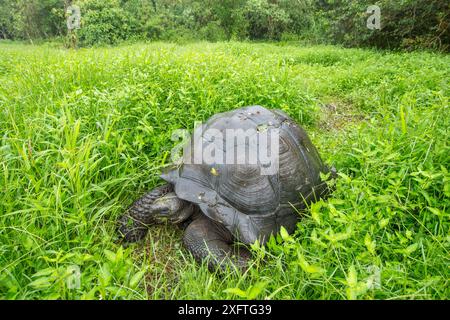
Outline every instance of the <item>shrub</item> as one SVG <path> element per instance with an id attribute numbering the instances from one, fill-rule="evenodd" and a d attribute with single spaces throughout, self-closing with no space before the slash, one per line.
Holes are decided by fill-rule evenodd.
<path id="1" fill-rule="evenodd" d="M 383 48 L 430 48 L 444 50 L 448 50 L 450 42 L 448 16 L 450 9 L 448 2 L 437 0 L 408 0 L 399 2 L 387 0 L 376 1 L 372 4 L 380 6 L 381 12 L 381 30 L 369 30 L 366 25 L 368 4 L 350 0 L 345 0 L 337 2 L 329 0 L 324 0 L 317 6 L 321 10 L 318 16 L 322 17 L 329 26 L 327 33 L 328 38 L 335 43 L 342 43 L 348 46 L 373 46 Z"/>
<path id="2" fill-rule="evenodd" d="M 200 29 L 200 31 L 201 37 L 209 41 L 214 41 L 212 42 L 218 41 L 225 40 L 227 37 L 224 31 L 220 26 L 220 23 L 216 21 L 212 21 L 214 22 L 209 22 L 206 26 Z"/>
<path id="3" fill-rule="evenodd" d="M 247 33 L 250 39 L 279 39 L 284 30 L 291 20 L 286 12 L 275 4 L 269 3 L 265 0 L 249 0 L 243 10 L 243 15 L 248 19 Z"/>
<path id="4" fill-rule="evenodd" d="M 121 8 L 119 1 L 115 0 L 88 0 L 81 3 L 82 19 L 82 27 L 79 31 L 80 44 L 83 45 L 106 44 L 115 44 L 122 40 L 125 40 L 131 37 L 135 32 L 137 28 L 136 20 L 133 19 L 130 14 Z"/>

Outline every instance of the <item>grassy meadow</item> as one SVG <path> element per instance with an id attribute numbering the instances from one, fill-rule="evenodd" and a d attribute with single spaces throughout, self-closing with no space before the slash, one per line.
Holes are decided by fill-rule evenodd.
<path id="1" fill-rule="evenodd" d="M 114 48 L 68 50 L 52 45 L 27 45 L 15 43 L 0 43 L 0 298 L 5 299 L 435 299 L 450 299 L 450 155 L 449 136 L 450 56 L 426 52 L 400 53 L 324 46 L 306 47 L 291 45 L 199 42 L 185 45 L 165 43 L 124 45 Z M 273 237 L 265 247 L 253 246 L 255 258 L 247 273 L 230 272 L 222 275 L 210 273 L 205 266 L 197 265 L 181 243 L 182 232 L 169 224 L 153 227 L 144 242 L 123 248 L 115 242 L 114 223 L 132 201 L 162 182 L 158 177 L 161 168 L 170 161 L 172 131 L 181 128 L 192 129 L 194 122 L 205 120 L 215 113 L 253 104 L 284 110 L 306 129 L 325 161 L 338 169 L 339 177 L 332 198 L 314 204 L 305 212 L 295 234 Z M 79 283 L 72 285 L 74 269 L 80 271 Z"/>

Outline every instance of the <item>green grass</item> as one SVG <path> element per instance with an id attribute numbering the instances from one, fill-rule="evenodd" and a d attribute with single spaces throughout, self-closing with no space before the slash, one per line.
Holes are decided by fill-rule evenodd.
<path id="1" fill-rule="evenodd" d="M 331 47 L 302 47 L 232 43 L 179 45 L 160 43 L 70 51 L 44 45 L 32 46 L 9 43 L 0 45 L 0 297 L 8 299 L 100 299 L 212 299 L 235 298 L 306 299 L 448 299 L 450 295 L 450 232 L 450 194 L 449 99 L 450 56 L 430 53 L 393 53 Z M 210 274 L 204 266 L 197 265 L 181 243 L 182 232 L 169 225 L 153 227 L 144 243 L 122 248 L 114 243 L 114 223 L 132 201 L 161 182 L 158 177 L 161 167 L 168 163 L 174 142 L 170 140 L 173 129 L 192 128 L 195 120 L 205 120 L 215 113 L 252 104 L 283 109 L 305 127 L 325 160 L 341 172 L 331 199 L 316 203 L 306 212 L 294 236 L 278 235 L 262 248 L 255 247 L 255 261 L 247 273 Z M 78 289 L 68 289 L 67 280 L 74 265 L 81 269 L 81 283 Z"/>

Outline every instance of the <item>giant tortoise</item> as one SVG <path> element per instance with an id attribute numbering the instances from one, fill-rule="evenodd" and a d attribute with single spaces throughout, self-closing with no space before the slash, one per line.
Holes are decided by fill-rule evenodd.
<path id="1" fill-rule="evenodd" d="M 311 202 L 327 197 L 331 191 L 328 185 L 321 177 L 333 175 L 336 173 L 323 163 L 317 150 L 304 130 L 281 110 L 269 110 L 260 106 L 250 106 L 214 115 L 203 125 L 196 127 L 190 140 L 186 143 L 184 156 L 181 162 L 166 169 L 161 176 L 167 183 L 156 188 L 133 203 L 119 221 L 119 231 L 124 241 L 133 242 L 144 238 L 150 225 L 166 220 L 182 226 L 185 230 L 183 241 L 185 246 L 198 262 L 206 259 L 210 270 L 222 269 L 231 262 L 239 268 L 246 268 L 248 261 L 251 256 L 245 246 L 258 240 L 263 245 L 271 235 L 276 235 L 282 226 L 289 232 L 293 232 L 301 216 L 299 212 L 306 209 Z M 250 152 L 263 145 L 258 141 L 251 146 L 252 136 L 276 130 L 278 142 L 277 170 L 270 172 L 262 161 L 237 161 L 242 154 L 233 155 L 230 162 L 224 161 L 192 162 L 195 142 L 202 146 L 202 150 L 214 146 L 214 159 L 226 158 L 226 154 L 231 152 L 229 147 L 224 147 L 226 136 L 215 135 L 213 140 L 205 132 L 224 133 L 227 129 L 246 133 L 251 132 L 243 139 L 234 139 L 228 146 L 236 147 L 240 145 Z"/>

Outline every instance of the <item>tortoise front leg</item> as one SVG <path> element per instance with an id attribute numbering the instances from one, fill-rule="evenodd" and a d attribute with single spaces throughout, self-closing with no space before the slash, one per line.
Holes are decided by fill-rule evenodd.
<path id="1" fill-rule="evenodd" d="M 134 202 L 127 210 L 125 214 L 119 219 L 118 228 L 119 233 L 125 242 L 135 242 L 144 238 L 148 231 L 148 226 L 162 221 L 166 219 L 174 223 L 179 223 L 187 219 L 193 213 L 193 205 L 178 198 L 173 191 L 172 185 L 168 184 L 156 188 L 139 199 Z"/>
<path id="2" fill-rule="evenodd" d="M 239 247 L 237 252 L 233 247 L 233 238 L 230 232 L 223 226 L 216 223 L 207 217 L 201 216 L 193 221 L 186 229 L 183 240 L 185 246 L 193 255 L 197 262 L 201 262 L 207 258 L 208 264 L 208 269 L 212 272 L 219 268 L 224 271 L 227 265 L 233 264 L 241 270 L 246 270 L 251 254 L 245 247 Z"/>

